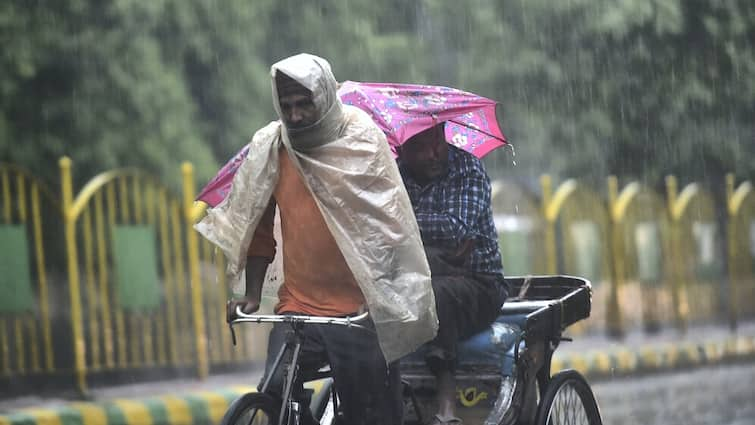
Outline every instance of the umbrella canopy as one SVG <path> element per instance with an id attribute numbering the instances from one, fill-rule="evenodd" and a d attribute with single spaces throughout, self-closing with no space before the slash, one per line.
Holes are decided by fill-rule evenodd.
<path id="1" fill-rule="evenodd" d="M 396 148 L 415 135 L 440 123 L 445 122 L 445 137 L 449 143 L 475 155 L 480 158 L 494 149 L 506 144 L 506 140 L 497 122 L 495 111 L 497 102 L 487 98 L 449 87 L 425 85 L 357 82 L 345 81 L 337 92 L 343 103 L 357 107 L 368 113 L 385 134 L 395 154 Z M 202 201 L 213 207 L 220 203 L 229 193 L 234 174 L 248 152 L 248 146 L 247 145 L 223 166 L 216 176 L 205 186 L 196 199 Z"/>
<path id="2" fill-rule="evenodd" d="M 250 146 L 246 145 L 224 165 L 216 175 L 202 190 L 195 200 L 206 202 L 211 207 L 215 207 L 227 196 L 230 191 L 233 178 L 238 168 L 241 164 L 243 160 L 247 155 Z"/>
<path id="3" fill-rule="evenodd" d="M 496 148 L 506 144 L 506 140 L 497 122 L 495 111 L 497 103 L 490 99 L 457 89 L 441 86 L 383 83 L 370 83 L 345 81 L 338 92 L 343 103 L 355 106 L 369 113 L 378 126 L 383 130 L 394 150 L 413 136 L 440 123 L 445 122 L 445 135 L 448 142 L 480 158 Z"/>

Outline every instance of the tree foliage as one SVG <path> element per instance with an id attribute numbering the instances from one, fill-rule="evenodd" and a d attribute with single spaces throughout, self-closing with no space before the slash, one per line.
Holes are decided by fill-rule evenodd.
<path id="1" fill-rule="evenodd" d="M 490 30 L 460 32 L 469 35 L 457 50 L 463 52 L 457 80 L 501 99 L 508 112 L 508 124 L 520 154 L 517 163 L 532 164 L 537 172 L 548 170 L 565 175 L 599 179 L 609 173 L 656 182 L 671 172 L 687 179 L 719 178 L 728 171 L 752 178 L 755 168 L 751 159 L 755 153 L 755 133 L 752 118 L 755 114 L 755 54 L 751 46 L 755 36 L 755 4 L 746 0 L 719 2 L 672 0 L 628 0 L 605 2 L 574 0 L 563 2 L 540 0 L 498 2 L 480 0 L 467 13 L 468 26 Z M 453 16 L 446 12 L 435 19 Z"/>
<path id="2" fill-rule="evenodd" d="M 571 0 L 563 3 L 546 0 L 407 0 L 321 0 L 304 2 L 292 0 L 58 0 L 8 0 L 0 4 L 0 70 L 0 160 L 21 163 L 51 181 L 57 181 L 56 159 L 64 154 L 73 157 L 79 179 L 116 166 L 139 166 L 150 170 L 177 186 L 179 162 L 193 161 L 203 182 L 261 126 L 273 118 L 268 71 L 271 63 L 302 50 L 328 57 L 339 80 L 422 82 L 457 86 L 501 101 L 503 128 L 517 149 L 516 166 L 507 150 L 496 151 L 486 160 L 490 173 L 531 179 L 542 172 L 598 180 L 610 173 L 657 183 L 664 174 L 676 173 L 684 180 L 718 179 L 729 170 L 744 178 L 755 178 L 755 50 L 755 4 L 749 0 L 710 2 L 702 0 Z"/>

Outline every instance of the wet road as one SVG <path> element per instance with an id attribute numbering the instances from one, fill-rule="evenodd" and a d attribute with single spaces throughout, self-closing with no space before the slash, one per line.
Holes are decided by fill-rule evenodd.
<path id="1" fill-rule="evenodd" d="M 606 425 L 627 425 L 631 424 L 658 425 L 755 425 L 755 363 L 715 366 L 673 373 L 655 374 L 650 376 L 609 379 L 598 381 L 591 384 L 595 393 Z"/>

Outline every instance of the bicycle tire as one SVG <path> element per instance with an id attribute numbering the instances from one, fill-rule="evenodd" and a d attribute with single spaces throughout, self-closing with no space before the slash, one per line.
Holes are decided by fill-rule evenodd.
<path id="1" fill-rule="evenodd" d="M 538 407 L 536 425 L 602 425 L 602 421 L 598 406 L 593 393 L 585 378 L 578 372 L 574 370 L 566 370 L 558 373 L 552 377 L 546 388 L 545 394 Z"/>
<path id="2" fill-rule="evenodd" d="M 272 397 L 267 394 L 261 393 L 246 393 L 237 399 L 229 406 L 220 423 L 222 425 L 278 425 L 279 407 Z M 257 410 L 252 421 L 252 410 Z"/>

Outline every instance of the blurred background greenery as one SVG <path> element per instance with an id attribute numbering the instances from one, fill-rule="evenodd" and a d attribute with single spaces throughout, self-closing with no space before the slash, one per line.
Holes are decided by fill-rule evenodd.
<path id="1" fill-rule="evenodd" d="M 610 173 L 659 187 L 665 174 L 707 183 L 720 192 L 725 172 L 733 172 L 740 178 L 755 179 L 755 3 L 751 0 L 467 0 L 148 0 L 6 0 L 0 3 L 0 160 L 21 164 L 53 184 L 58 181 L 57 158 L 66 154 L 74 159 L 79 183 L 101 171 L 120 166 L 136 166 L 151 171 L 178 188 L 180 161 L 194 162 L 201 185 L 263 125 L 273 118 L 268 74 L 269 64 L 303 50 L 329 59 L 338 80 L 410 82 L 450 85 L 501 101 L 502 126 L 516 150 L 498 150 L 485 159 L 492 177 L 509 177 L 534 188 L 538 174 L 580 178 L 597 183 Z"/>

